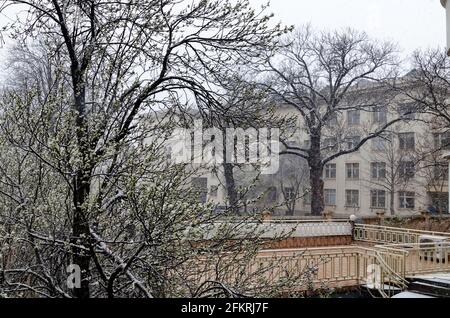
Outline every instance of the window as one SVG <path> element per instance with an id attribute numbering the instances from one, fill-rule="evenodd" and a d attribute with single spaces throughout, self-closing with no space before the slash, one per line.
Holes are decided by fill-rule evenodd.
<path id="1" fill-rule="evenodd" d="M 267 196 L 266 194 L 267 202 L 270 203 L 275 203 L 277 200 L 277 188 L 275 187 L 269 187 L 267 191 Z"/>
<path id="2" fill-rule="evenodd" d="M 348 150 L 351 150 L 358 146 L 359 142 L 360 144 L 361 138 L 358 136 L 354 136 L 346 138 L 346 145 Z"/>
<path id="3" fill-rule="evenodd" d="M 206 178 L 192 178 L 192 186 L 194 190 L 196 193 L 198 202 L 201 203 L 205 204 L 207 202 L 207 198 L 208 186 L 207 188 L 208 179 Z"/>
<path id="4" fill-rule="evenodd" d="M 415 166 L 414 162 L 408 161 L 401 161 L 399 164 L 399 174 L 400 178 L 408 180 L 414 178 L 415 174 Z"/>
<path id="5" fill-rule="evenodd" d="M 356 180 L 359 179 L 359 163 L 350 163 L 346 164 L 346 173 L 347 179 L 352 179 Z"/>
<path id="6" fill-rule="evenodd" d="M 383 124 L 387 123 L 387 107 L 385 106 L 381 106 L 377 107 L 374 107 L 373 112 L 373 123 Z"/>
<path id="7" fill-rule="evenodd" d="M 433 193 L 428 193 L 429 197 L 430 197 L 432 206 L 437 211 L 435 212 L 440 213 L 447 214 L 449 210 L 448 206 L 449 202 L 449 197 L 447 192 L 431 192 Z"/>
<path id="8" fill-rule="evenodd" d="M 213 197 L 217 197 L 218 195 L 218 186 L 211 186 L 210 189 L 210 196 Z"/>
<path id="9" fill-rule="evenodd" d="M 338 125 L 338 118 L 337 114 L 334 114 L 330 116 L 327 122 L 326 126 L 330 129 L 336 128 Z"/>
<path id="10" fill-rule="evenodd" d="M 346 207 L 359 207 L 359 190 L 346 190 Z"/>
<path id="11" fill-rule="evenodd" d="M 336 179 L 336 164 L 327 164 L 325 167 L 325 178 L 328 179 Z"/>
<path id="12" fill-rule="evenodd" d="M 437 133 L 433 135 L 434 137 L 434 147 L 437 149 L 449 150 L 450 148 L 450 132 L 445 132 L 447 133 Z"/>
<path id="13" fill-rule="evenodd" d="M 386 177 L 386 163 L 382 162 L 375 162 L 371 163 L 371 177 L 374 179 L 385 179 Z"/>
<path id="14" fill-rule="evenodd" d="M 444 162 L 442 163 L 437 164 L 434 166 L 434 170 L 433 174 L 435 179 L 440 180 L 448 180 L 449 172 L 449 167 L 448 163 Z"/>
<path id="15" fill-rule="evenodd" d="M 400 150 L 414 150 L 415 148 L 415 134 L 413 133 L 400 133 L 399 136 L 399 146 Z"/>
<path id="16" fill-rule="evenodd" d="M 334 189 L 325 189 L 324 192 L 324 197 L 325 205 L 330 206 L 335 206 L 336 204 L 336 190 Z"/>
<path id="17" fill-rule="evenodd" d="M 311 190 L 307 188 L 306 187 L 303 191 L 303 201 L 304 205 L 310 205 L 311 203 Z"/>
<path id="18" fill-rule="evenodd" d="M 386 206 L 386 191 L 382 190 L 372 190 L 371 193 L 371 207 L 374 208 L 385 208 Z"/>
<path id="19" fill-rule="evenodd" d="M 284 190 L 284 196 L 286 201 L 288 202 L 292 202 L 296 200 L 296 196 L 295 193 L 294 188 L 290 187 L 285 187 Z"/>
<path id="20" fill-rule="evenodd" d="M 338 141 L 336 137 L 332 137 L 330 138 L 325 138 L 323 143 L 324 149 L 324 150 L 331 151 L 336 151 L 339 149 L 338 145 Z"/>
<path id="21" fill-rule="evenodd" d="M 348 125 L 359 125 L 360 123 L 360 111 L 358 110 L 351 110 L 350 112 L 349 110 L 347 114 L 348 118 Z"/>
<path id="22" fill-rule="evenodd" d="M 372 139 L 372 150 L 377 151 L 386 151 L 387 147 L 387 140 L 383 138 L 379 137 Z"/>
<path id="23" fill-rule="evenodd" d="M 399 195 L 399 199 L 400 205 L 399 203 L 400 208 L 405 209 L 414 209 L 415 207 L 415 193 L 413 192 L 400 192 Z"/>
<path id="24" fill-rule="evenodd" d="M 413 103 L 405 103 L 400 105 L 399 105 L 397 109 L 400 116 L 402 116 L 407 120 L 411 120 L 415 119 L 416 115 L 416 105 Z"/>

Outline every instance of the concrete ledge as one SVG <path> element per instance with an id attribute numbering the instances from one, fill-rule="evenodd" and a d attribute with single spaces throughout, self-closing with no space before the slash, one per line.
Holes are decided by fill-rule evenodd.
<path id="1" fill-rule="evenodd" d="M 346 236 L 332 236 L 310 237 L 294 237 L 282 240 L 278 242 L 272 242 L 267 244 L 265 248 L 272 249 L 288 249 L 303 248 L 326 247 L 336 246 L 351 245 L 352 243 L 352 236 L 348 235 Z"/>

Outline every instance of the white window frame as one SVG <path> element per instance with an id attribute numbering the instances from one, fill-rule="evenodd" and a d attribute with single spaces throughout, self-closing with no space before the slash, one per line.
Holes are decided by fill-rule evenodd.
<path id="1" fill-rule="evenodd" d="M 379 124 L 383 124 L 387 123 L 387 116 L 388 110 L 386 106 L 378 106 L 373 108 L 373 123 Z"/>
<path id="2" fill-rule="evenodd" d="M 412 161 L 400 161 L 399 164 L 399 177 L 405 180 L 410 180 L 416 177 L 416 167 L 414 162 Z"/>
<path id="3" fill-rule="evenodd" d="M 337 193 L 336 189 L 324 189 L 324 202 L 326 206 L 336 206 L 337 198 Z M 333 198 L 333 200 L 329 200 L 332 198 Z"/>
<path id="4" fill-rule="evenodd" d="M 286 201 L 291 202 L 295 201 L 296 199 L 296 197 L 295 192 L 293 187 L 284 187 L 284 191 L 283 195 L 284 195 Z"/>
<path id="5" fill-rule="evenodd" d="M 415 209 L 415 193 L 413 192 L 402 191 L 400 192 L 399 193 L 399 208 L 402 209 Z M 407 200 L 412 200 L 410 199 L 414 200 L 411 202 L 413 202 L 412 207 L 404 205 L 407 203 Z"/>
<path id="6" fill-rule="evenodd" d="M 351 208 L 359 208 L 360 206 L 360 192 L 359 190 L 351 189 L 347 189 L 345 192 L 345 206 Z M 355 199 L 356 196 L 356 201 Z M 350 197 L 350 201 L 349 199 Z"/>
<path id="7" fill-rule="evenodd" d="M 360 125 L 361 119 L 361 111 L 359 110 L 349 110 L 347 113 L 347 121 L 349 126 L 355 126 Z"/>
<path id="8" fill-rule="evenodd" d="M 399 139 L 399 149 L 402 150 L 415 150 L 416 146 L 415 135 L 415 133 L 411 132 L 407 132 L 405 133 L 399 133 L 398 137 Z"/>
<path id="9" fill-rule="evenodd" d="M 384 151 L 386 150 L 387 142 L 389 142 L 385 139 L 380 137 L 375 137 L 377 138 L 372 139 L 372 147 L 371 147 L 373 151 Z"/>
<path id="10" fill-rule="evenodd" d="M 386 191 L 384 190 L 371 190 L 371 196 L 370 200 L 371 208 L 379 209 L 383 209 L 386 208 Z M 375 200 L 375 202 L 377 203 L 373 204 Z M 383 204 L 379 204 L 382 202 L 383 202 Z"/>
<path id="11" fill-rule="evenodd" d="M 325 173 L 325 179 L 331 180 L 335 180 L 337 175 L 337 165 L 334 163 L 328 163 L 330 164 L 326 164 L 325 167 L 324 171 Z M 333 175 L 334 173 L 334 177 Z"/>
<path id="12" fill-rule="evenodd" d="M 386 179 L 386 169 L 387 167 L 385 162 L 371 162 L 371 178 L 377 180 Z"/>
<path id="13" fill-rule="evenodd" d="M 360 164 L 358 163 L 346 163 L 346 179 L 349 180 L 359 180 L 360 178 Z M 350 175 L 349 177 L 349 173 L 350 171 Z"/>

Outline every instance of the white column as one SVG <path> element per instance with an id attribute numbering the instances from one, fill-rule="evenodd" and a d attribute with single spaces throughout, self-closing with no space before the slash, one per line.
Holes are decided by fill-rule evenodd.
<path id="1" fill-rule="evenodd" d="M 446 8 L 446 21 L 447 39 L 447 47 L 449 57 L 450 55 L 450 1 L 446 0 L 440 0 L 441 3 L 444 8 Z"/>

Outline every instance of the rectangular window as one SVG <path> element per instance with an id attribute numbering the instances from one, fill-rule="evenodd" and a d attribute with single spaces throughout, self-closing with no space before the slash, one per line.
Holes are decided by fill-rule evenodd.
<path id="1" fill-rule="evenodd" d="M 378 107 L 374 107 L 373 112 L 373 123 L 380 124 L 386 124 L 387 122 L 387 107 L 385 106 L 380 106 Z"/>
<path id="2" fill-rule="evenodd" d="M 386 139 L 379 137 L 372 139 L 372 150 L 377 151 L 386 151 L 387 149 L 387 143 L 388 141 Z"/>
<path id="3" fill-rule="evenodd" d="M 208 179 L 206 178 L 192 178 L 192 187 L 197 197 L 198 202 L 201 203 L 205 204 L 207 202 L 208 184 Z"/>
<path id="4" fill-rule="evenodd" d="M 371 193 L 371 207 L 374 208 L 385 208 L 386 206 L 386 191 L 382 190 L 372 190 Z"/>
<path id="5" fill-rule="evenodd" d="M 336 179 L 336 164 L 327 164 L 325 167 L 325 178 L 328 179 Z"/>
<path id="6" fill-rule="evenodd" d="M 346 207 L 359 207 L 359 190 L 346 190 Z"/>
<path id="7" fill-rule="evenodd" d="M 337 127 L 338 127 L 338 118 L 337 114 L 334 114 L 330 116 L 328 120 L 326 125 L 329 129 L 333 129 Z"/>
<path id="8" fill-rule="evenodd" d="M 434 178 L 438 180 L 448 180 L 449 174 L 449 166 L 447 162 L 437 164 L 434 168 Z"/>
<path id="9" fill-rule="evenodd" d="M 295 201 L 296 199 L 295 192 L 293 187 L 285 187 L 284 190 L 284 196 L 286 201 L 291 202 Z"/>
<path id="10" fill-rule="evenodd" d="M 336 190 L 334 189 L 325 189 L 324 192 L 324 197 L 325 205 L 330 206 L 335 206 L 336 204 Z"/>
<path id="11" fill-rule="evenodd" d="M 429 198 L 430 196 L 432 208 L 434 208 L 435 209 L 437 213 L 447 214 L 449 210 L 448 206 L 449 202 L 449 197 L 447 192 L 431 192 L 433 193 L 428 193 Z"/>
<path id="12" fill-rule="evenodd" d="M 400 150 L 414 150 L 415 148 L 415 134 L 413 133 L 400 133 L 399 136 L 399 146 Z"/>
<path id="13" fill-rule="evenodd" d="M 400 105 L 399 105 L 397 109 L 400 116 L 402 116 L 407 120 L 412 120 L 416 118 L 416 108 L 417 108 L 415 103 L 404 103 Z"/>
<path id="14" fill-rule="evenodd" d="M 359 125 L 360 123 L 360 111 L 358 110 L 351 110 L 347 112 L 348 121 L 348 125 L 352 126 L 355 125 Z"/>
<path id="15" fill-rule="evenodd" d="M 414 209 L 415 207 L 415 193 L 413 192 L 400 192 L 399 195 L 399 207 L 403 209 Z"/>
<path id="16" fill-rule="evenodd" d="M 325 138 L 323 144 L 323 150 L 328 151 L 337 151 L 339 148 L 338 141 L 336 137 L 331 137 L 329 138 Z"/>
<path id="17" fill-rule="evenodd" d="M 306 187 L 303 191 L 303 201 L 304 205 L 311 205 L 311 190 L 307 188 Z"/>
<path id="18" fill-rule="evenodd" d="M 359 180 L 359 163 L 349 163 L 347 164 L 346 165 L 346 175 L 347 179 Z"/>
<path id="19" fill-rule="evenodd" d="M 437 133 L 433 134 L 434 140 L 434 145 L 435 149 L 450 150 L 450 132 L 445 132 L 447 133 Z"/>
<path id="20" fill-rule="evenodd" d="M 357 147 L 361 140 L 361 137 L 359 136 L 352 136 L 347 138 L 346 137 L 346 142 L 347 150 L 351 150 Z"/>
<path id="21" fill-rule="evenodd" d="M 371 163 L 371 175 L 372 179 L 385 179 L 386 177 L 386 163 L 382 162 L 375 162 Z"/>
<path id="22" fill-rule="evenodd" d="M 410 161 L 401 161 L 399 164 L 399 177 L 403 179 L 407 180 L 411 179 L 415 177 L 415 163 Z"/>

